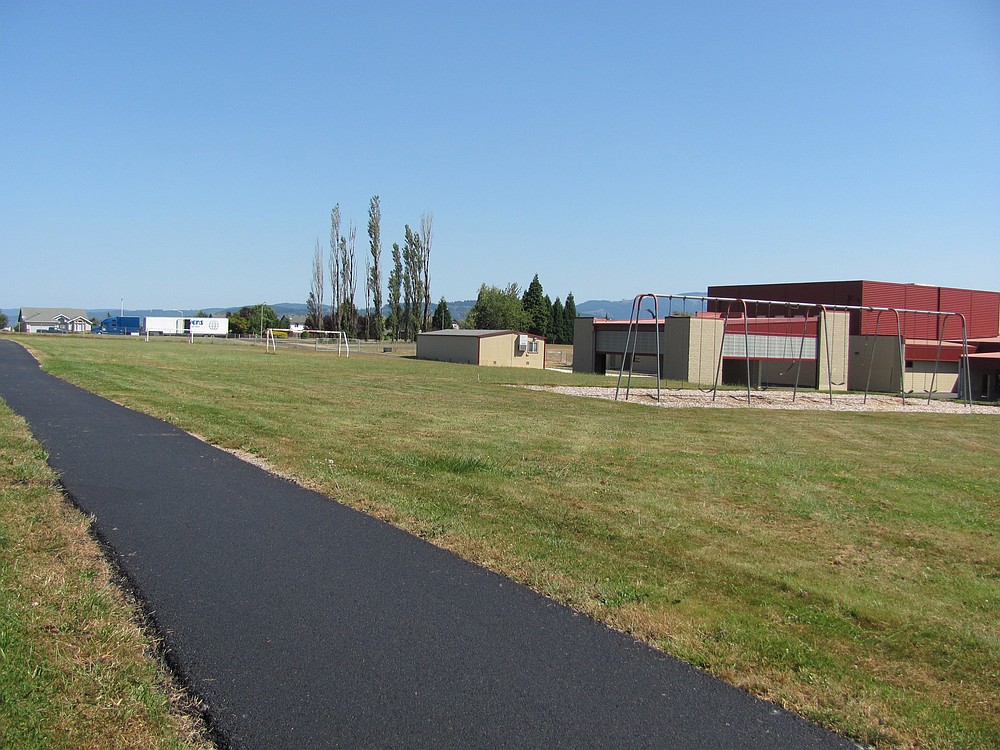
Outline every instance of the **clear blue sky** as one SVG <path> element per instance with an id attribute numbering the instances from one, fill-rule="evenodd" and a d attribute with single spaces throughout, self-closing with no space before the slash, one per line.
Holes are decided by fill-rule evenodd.
<path id="1" fill-rule="evenodd" d="M 433 212 L 432 296 L 471 299 L 481 283 L 526 285 L 537 272 L 549 296 L 623 299 L 641 291 L 674 292 L 727 283 L 861 278 L 1000 289 L 1000 3 L 990 0 L 787 2 L 468 2 L 63 2 L 0 0 L 0 307 L 61 306 L 182 308 L 306 300 L 315 239 L 328 248 L 330 210 L 336 202 L 358 226 L 358 265 L 367 251 L 367 207 L 373 193 L 382 196 L 383 265 L 389 266 L 391 244 L 426 211 Z"/>

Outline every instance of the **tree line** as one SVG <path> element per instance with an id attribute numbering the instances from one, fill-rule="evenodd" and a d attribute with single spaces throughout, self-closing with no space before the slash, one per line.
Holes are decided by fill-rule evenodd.
<path id="1" fill-rule="evenodd" d="M 341 330 L 353 337 L 371 339 L 414 340 L 420 330 L 430 330 L 430 258 L 433 235 L 433 215 L 427 211 L 421 215 L 419 229 L 415 232 L 408 224 L 404 226 L 403 245 L 392 243 L 392 265 L 387 278 L 388 316 L 383 316 L 383 276 L 380 197 L 376 195 L 371 198 L 368 213 L 369 248 L 365 256 L 364 278 L 365 306 L 362 313 L 355 304 L 358 282 L 356 247 L 357 230 L 352 219 L 342 234 L 342 218 L 339 203 L 331 210 L 329 252 L 324 264 L 324 249 L 317 238 L 313 256 L 310 290 L 307 301 L 306 328 L 320 330 Z M 332 297 L 328 306 L 325 302 L 327 271 Z"/>
<path id="2" fill-rule="evenodd" d="M 476 302 L 468 314 L 465 322 L 467 328 L 517 330 L 546 337 L 550 344 L 572 344 L 576 312 L 575 300 L 571 291 L 567 296 L 564 304 L 557 296 L 554 302 L 545 293 L 536 273 L 523 294 L 515 282 L 503 289 L 485 284 L 481 285 Z"/>

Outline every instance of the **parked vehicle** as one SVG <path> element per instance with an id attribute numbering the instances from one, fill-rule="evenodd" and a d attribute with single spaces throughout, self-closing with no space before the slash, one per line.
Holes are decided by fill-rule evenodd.
<path id="1" fill-rule="evenodd" d="M 95 333 L 121 335 L 138 335 L 142 327 L 142 320 L 136 316 L 113 316 L 103 320 L 100 325 L 91 331 Z"/>

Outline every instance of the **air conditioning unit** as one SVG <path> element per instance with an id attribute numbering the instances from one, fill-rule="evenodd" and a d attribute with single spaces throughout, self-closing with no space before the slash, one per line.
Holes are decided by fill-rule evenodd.
<path id="1" fill-rule="evenodd" d="M 528 341 L 529 337 L 524 334 L 519 334 L 517 340 L 517 347 L 518 351 L 525 352 L 528 348 Z"/>

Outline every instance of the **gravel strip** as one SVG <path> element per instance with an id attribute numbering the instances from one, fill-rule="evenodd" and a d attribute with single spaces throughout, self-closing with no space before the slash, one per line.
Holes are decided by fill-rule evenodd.
<path id="1" fill-rule="evenodd" d="M 865 396 L 856 394 L 834 394 L 832 405 L 829 396 L 812 392 L 798 393 L 793 402 L 793 393 L 786 391 L 753 391 L 748 405 L 746 391 L 719 391 L 714 401 L 711 394 L 696 390 L 661 390 L 661 400 L 657 402 L 656 389 L 631 388 L 628 402 L 670 408 L 704 407 L 715 408 L 746 408 L 788 410 L 816 410 L 829 411 L 981 414 L 1000 416 L 1000 406 L 969 405 L 953 400 L 932 400 L 928 403 L 926 397 L 908 396 L 904 403 L 901 397 L 882 394 Z M 529 389 L 553 392 L 566 395 L 615 400 L 615 388 L 556 386 L 524 386 Z M 619 394 L 619 400 L 625 401 L 624 388 Z"/>

